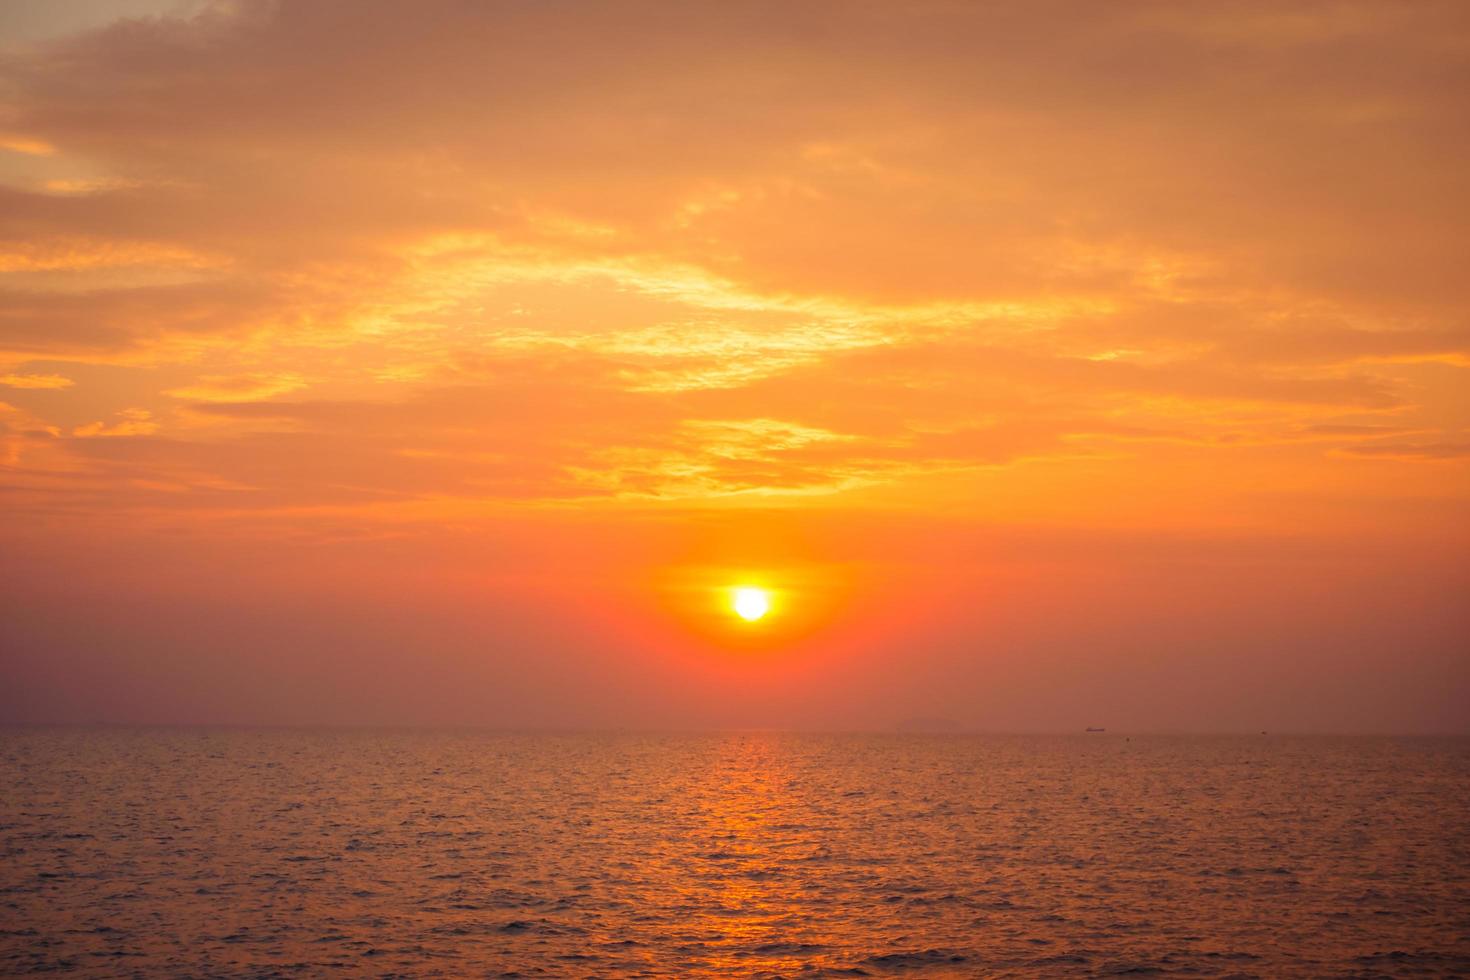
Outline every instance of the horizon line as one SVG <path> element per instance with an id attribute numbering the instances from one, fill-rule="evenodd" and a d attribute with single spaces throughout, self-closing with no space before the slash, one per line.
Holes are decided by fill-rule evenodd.
<path id="1" fill-rule="evenodd" d="M 243 732 L 247 731 L 324 732 L 457 733 L 510 736 L 548 736 L 645 735 L 649 736 L 744 735 L 905 736 L 942 737 L 994 737 L 1089 736 L 1235 738 L 1286 737 L 1309 738 L 1470 738 L 1470 730 L 1455 731 L 1239 729 L 1194 730 L 1105 728 L 1090 731 L 1085 728 L 1054 729 L 990 729 L 966 727 L 807 727 L 753 726 L 667 727 L 549 725 L 545 726 L 502 726 L 466 723 L 448 724 L 305 722 L 68 721 L 28 721 L 0 720 L 0 729 L 51 729 L 96 730 L 109 729 Z"/>

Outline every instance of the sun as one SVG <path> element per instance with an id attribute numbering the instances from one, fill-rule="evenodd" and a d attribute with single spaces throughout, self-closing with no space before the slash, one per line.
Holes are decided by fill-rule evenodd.
<path id="1" fill-rule="evenodd" d="M 731 604 L 736 614 L 750 623 L 762 619 L 769 612 L 771 604 L 770 594 L 767 590 L 757 587 L 743 586 L 732 589 Z"/>

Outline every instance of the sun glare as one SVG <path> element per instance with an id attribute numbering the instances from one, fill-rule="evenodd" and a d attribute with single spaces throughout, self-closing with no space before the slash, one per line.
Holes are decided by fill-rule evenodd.
<path id="1" fill-rule="evenodd" d="M 732 606 L 737 615 L 749 622 L 753 622 L 761 619 L 770 611 L 770 595 L 766 590 L 755 587 L 738 587 L 732 591 Z"/>

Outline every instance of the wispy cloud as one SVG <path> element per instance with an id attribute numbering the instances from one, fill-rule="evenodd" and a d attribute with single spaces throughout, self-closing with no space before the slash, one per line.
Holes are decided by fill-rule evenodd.
<path id="1" fill-rule="evenodd" d="M 661 500 L 818 493 L 902 486 L 1027 461 L 1120 473 L 1190 446 L 1200 478 L 1243 453 L 1267 451 L 1286 482 L 1319 482 L 1349 454 L 1390 466 L 1417 456 L 1309 431 L 1320 424 L 1397 425 L 1421 447 L 1455 446 L 1466 421 L 1463 374 L 1470 362 L 1455 202 L 1467 199 L 1458 95 L 1447 85 L 1467 23 L 1454 3 L 1327 5 L 1307 13 L 1247 3 L 1225 17 L 1140 5 L 1061 4 L 1020 11 L 938 4 L 900 15 L 884 5 L 590 10 L 566 19 L 549 8 L 430 1 L 408 16 L 394 3 L 241 2 L 98 29 L 10 53 L 0 71 L 10 96 L 0 184 L 0 351 L 11 390 L 61 392 L 24 408 L 58 431 L 75 468 L 147 483 L 149 468 L 213 475 L 280 507 L 350 492 L 538 500 L 630 494 Z M 351 475 L 291 458 L 290 440 L 316 440 L 357 461 Z M 136 437 L 106 463 L 78 439 L 109 433 Z M 551 72 L 540 48 L 550 35 L 586 73 Z M 1349 71 L 1368 50 L 1381 72 Z"/>
<path id="2" fill-rule="evenodd" d="M 75 384 L 72 379 L 56 374 L 12 374 L 0 375 L 0 385 L 23 389 L 41 389 L 52 390 L 68 388 Z"/>

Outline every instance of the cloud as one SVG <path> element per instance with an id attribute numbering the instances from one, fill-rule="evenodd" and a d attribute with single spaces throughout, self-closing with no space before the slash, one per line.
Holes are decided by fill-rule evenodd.
<path id="1" fill-rule="evenodd" d="M 860 493 L 1033 463 L 1080 468 L 1160 467 L 1176 453 L 1276 452 L 1296 482 L 1328 482 L 1317 426 L 1398 427 L 1423 446 L 1455 446 L 1465 423 L 1462 373 L 1470 363 L 1457 203 L 1469 198 L 1456 73 L 1470 25 L 1457 4 L 1329 3 L 1304 12 L 1244 1 L 1220 15 L 1159 4 L 1045 3 L 1017 9 L 972 4 L 620 5 L 619 9 L 429 0 L 408 13 L 387 0 L 245 2 L 203 5 L 191 16 L 127 20 L 6 52 L 8 169 L 0 172 L 0 354 L 11 377 L 85 379 L 24 409 L 63 435 L 54 450 L 85 480 L 190 488 L 278 509 L 352 499 L 701 500 Z"/>
<path id="2" fill-rule="evenodd" d="M 73 437 L 81 439 L 104 437 L 129 437 L 150 435 L 158 430 L 159 426 L 148 410 L 140 408 L 128 408 L 117 413 L 119 420 L 110 424 L 98 421 L 75 427 L 72 432 Z"/>
<path id="3" fill-rule="evenodd" d="M 1352 445 L 1339 448 L 1336 452 L 1350 456 L 1396 460 L 1450 460 L 1470 458 L 1470 442 L 1446 443 L 1396 443 L 1389 442 Z"/>
<path id="4" fill-rule="evenodd" d="M 169 390 L 163 393 L 175 398 L 209 402 L 250 402 L 304 388 L 306 383 L 300 376 L 292 374 L 255 374 L 237 375 L 205 375 L 186 386 Z"/>
<path id="5" fill-rule="evenodd" d="M 72 379 L 56 374 L 12 374 L 0 375 L 0 384 L 13 388 L 55 390 L 71 387 L 74 383 Z"/>
<path id="6" fill-rule="evenodd" d="M 43 140 L 12 134 L 0 134 L 0 149 L 16 153 L 39 156 L 48 156 L 56 152 L 56 148 L 52 145 Z"/>

